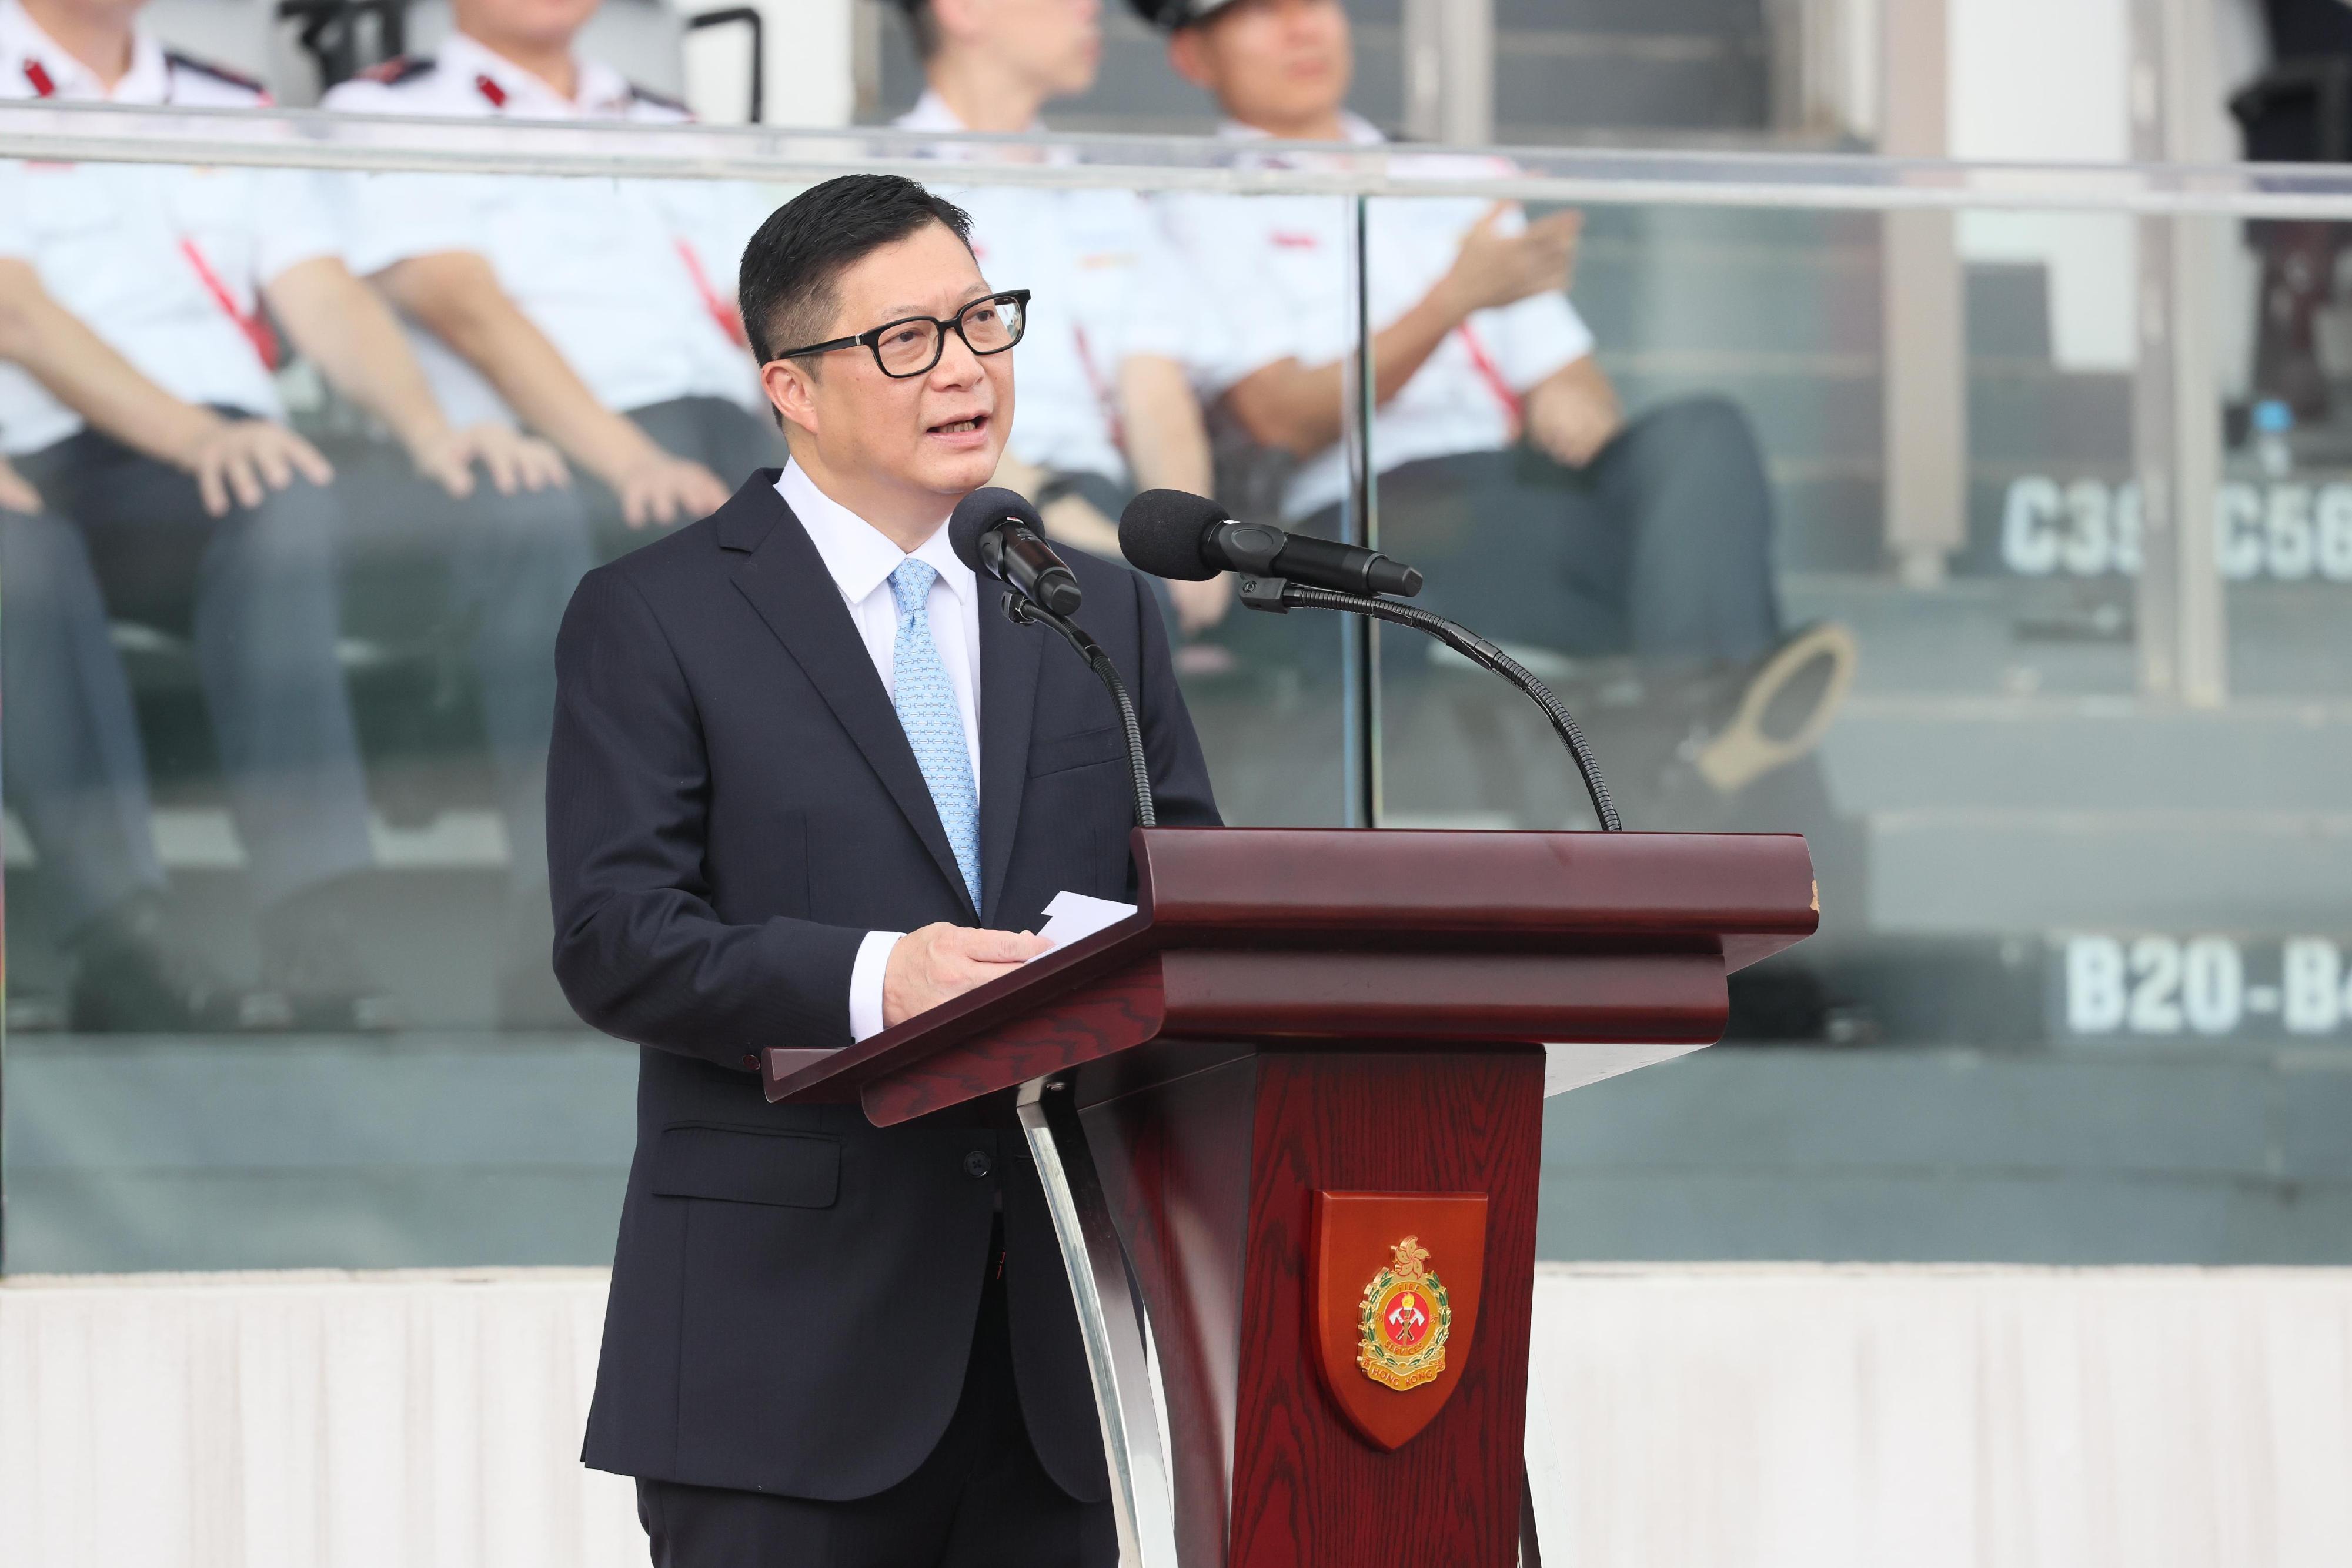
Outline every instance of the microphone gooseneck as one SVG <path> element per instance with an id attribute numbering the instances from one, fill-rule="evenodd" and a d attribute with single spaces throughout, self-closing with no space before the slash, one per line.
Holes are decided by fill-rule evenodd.
<path id="1" fill-rule="evenodd" d="M 1105 686 L 1118 709 L 1127 747 L 1134 800 L 1134 814 L 1138 827 L 1156 827 L 1156 808 L 1139 724 L 1132 699 L 1110 658 L 1081 627 L 1033 601 L 1010 591 L 1002 599 L 1003 612 L 1016 624 L 1045 624 L 1067 640 Z"/>
<path id="2" fill-rule="evenodd" d="M 1573 759 L 1603 831 L 1622 831 L 1622 820 L 1574 716 L 1548 686 L 1500 648 L 1453 621 L 1380 596 L 1418 592 L 1423 574 L 1376 551 L 1234 521 L 1216 502 L 1190 493 L 1158 488 L 1141 493 L 1123 510 L 1119 524 L 1120 549 L 1131 565 L 1152 575 L 1181 580 L 1202 580 L 1227 570 L 1240 574 L 1239 597 L 1250 608 L 1281 614 L 1295 606 L 1353 613 L 1421 631 L 1510 682 L 1543 711 Z"/>
<path id="3" fill-rule="evenodd" d="M 1347 594 L 1272 580 L 1245 580 L 1240 587 L 1244 603 L 1281 612 L 1293 606 L 1336 610 L 1412 628 L 1438 640 L 1477 664 L 1503 676 L 1542 709 L 1574 761 L 1602 831 L 1623 831 L 1622 819 L 1578 724 L 1568 708 L 1542 681 L 1498 647 L 1458 623 L 1414 607 L 1382 599 Z"/>
<path id="4" fill-rule="evenodd" d="M 967 496 L 957 507 L 949 522 L 950 543 L 960 559 L 978 575 L 998 580 L 1059 616 L 1075 614 L 1082 605 L 1082 591 L 1076 577 L 1045 540 L 1043 520 L 1033 505 L 1018 493 L 1003 487 L 984 487 Z"/>

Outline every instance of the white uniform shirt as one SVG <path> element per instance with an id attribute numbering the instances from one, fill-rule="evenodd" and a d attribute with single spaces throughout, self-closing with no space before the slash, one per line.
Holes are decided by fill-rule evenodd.
<path id="1" fill-rule="evenodd" d="M 802 524 L 840 591 L 887 693 L 895 695 L 896 600 L 888 579 L 906 559 L 921 559 L 938 571 L 927 604 L 932 638 L 960 707 L 976 793 L 981 777 L 978 703 L 981 588 L 975 574 L 954 555 L 944 519 L 926 542 L 909 554 L 844 506 L 822 492 L 796 463 L 787 463 L 774 488 Z M 853 966 L 848 1013 L 854 1040 L 861 1040 L 882 1030 L 882 982 L 889 951 L 902 933 L 867 933 Z"/>
<path id="2" fill-rule="evenodd" d="M 259 287 L 302 261 L 337 254 L 335 236 L 313 175 L 295 171 L 30 162 L 8 164 L 0 178 L 0 251 L 33 262 L 47 291 L 153 382 L 187 402 L 226 405 L 266 417 L 282 417 L 283 406 L 255 340 Z M 109 94 L 92 73 L 42 32 L 14 0 L 0 0 L 0 99 L 247 109 L 269 101 L 259 87 L 167 51 L 143 29 L 135 37 L 131 68 Z M 42 449 L 79 431 L 84 422 L 18 367 L 0 363 L 0 449 L 16 455 Z"/>
<path id="3" fill-rule="evenodd" d="M 1258 368 L 1289 358 L 1312 368 L 1339 360 L 1352 346 L 1351 308 L 1347 285 L 1347 246 L 1352 242 L 1351 205 L 1346 199 L 1309 195 L 1225 196 L 1186 193 L 1160 199 L 1161 219 L 1206 296 L 1217 301 L 1230 329 L 1211 354 L 1195 351 L 1188 361 L 1205 392 L 1214 396 Z M 1370 455 L 1381 472 L 1420 459 L 1508 446 L 1517 435 L 1519 397 L 1553 372 L 1592 351 L 1592 335 L 1563 295 L 1545 293 L 1498 309 L 1480 310 L 1444 340 L 1392 400 L 1377 412 Z M 1492 208 L 1488 198 L 1437 196 L 1374 199 L 1366 212 L 1369 314 L 1375 333 L 1400 319 L 1451 269 L 1464 235 Z M 1348 489 L 1344 454 L 1337 444 L 1303 464 L 1285 497 L 1285 516 L 1295 520 L 1342 500 Z M 1455 153 L 1400 156 L 1395 166 L 1418 177 L 1494 174 L 1496 161 Z M 1350 116 L 1348 135 L 1360 145 L 1382 141 L 1378 130 Z M 1228 121 L 1220 133 L 1234 139 L 1262 139 L 1262 133 Z M 1266 155 L 1269 167 L 1296 157 Z"/>
<path id="4" fill-rule="evenodd" d="M 1026 333 L 1015 350 L 1020 412 L 1007 444 L 1018 459 L 1055 472 L 1097 474 L 1122 486 L 1129 482 L 1117 392 L 1120 367 L 1130 355 L 1151 354 L 1183 362 L 1203 324 L 1201 311 L 1147 205 L 1133 191 L 960 184 L 945 172 L 925 183 L 971 214 L 974 254 L 992 289 L 1029 288 L 1034 294 Z M 929 92 L 894 124 L 902 129 L 951 132 L 968 130 L 936 93 Z M 941 145 L 933 155 L 960 162 L 1009 155 L 985 146 Z"/>
<path id="5" fill-rule="evenodd" d="M 348 259 L 362 276 L 416 256 L 457 251 L 483 255 L 506 291 L 606 406 L 625 411 L 688 396 L 719 396 L 762 412 L 766 403 L 734 316 L 740 249 L 766 212 L 759 194 L 740 183 L 394 173 L 358 177 L 345 183 Z M 653 125 L 690 122 L 684 107 L 647 94 L 597 60 L 577 62 L 577 99 L 567 99 L 542 80 L 461 33 L 451 33 L 432 59 L 401 61 L 331 89 L 323 100 L 327 110 L 381 115 L 614 120 Z M 438 398 L 454 423 L 512 418 L 486 380 L 421 329 L 412 334 Z"/>

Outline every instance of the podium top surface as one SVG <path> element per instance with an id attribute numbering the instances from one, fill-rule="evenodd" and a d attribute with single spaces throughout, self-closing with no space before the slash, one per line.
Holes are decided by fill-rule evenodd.
<path id="1" fill-rule="evenodd" d="M 961 1042 L 1040 1011 L 1156 952 L 1231 950 L 1260 962 L 1288 950 L 1302 971 L 1318 956 L 1392 956 L 1397 963 L 1498 963 L 1517 955 L 1681 955 L 1733 971 L 1803 939 L 1818 927 L 1818 901 L 1808 849 L 1799 835 L 1250 829 L 1136 829 L 1132 841 L 1139 878 L 1137 915 L 851 1047 L 829 1051 L 772 1049 L 761 1054 L 770 1100 L 836 1095 L 910 1068 Z"/>

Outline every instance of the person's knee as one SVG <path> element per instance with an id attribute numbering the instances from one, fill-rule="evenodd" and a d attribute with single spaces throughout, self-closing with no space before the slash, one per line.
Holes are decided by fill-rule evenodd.
<path id="1" fill-rule="evenodd" d="M 510 571 L 531 582 L 559 583 L 567 591 L 592 565 L 591 533 L 587 508 L 576 487 L 553 487 L 508 496 L 493 492 L 475 497 L 467 524 L 472 538 L 484 545 Z"/>
<path id="2" fill-rule="evenodd" d="M 1668 505 L 1680 513 L 1685 501 L 1701 515 L 1700 528 L 1717 528 L 1743 535 L 1770 533 L 1769 476 L 1750 419 L 1736 401 L 1719 394 L 1704 394 L 1673 402 L 1643 415 L 1627 431 L 1622 469 L 1637 500 Z"/>
<path id="3" fill-rule="evenodd" d="M 335 490 L 297 476 L 287 487 L 271 491 L 257 507 L 234 509 L 221 523 L 220 538 L 232 549 L 264 558 L 274 570 L 315 573 L 331 585 L 337 562 L 344 516 Z"/>
<path id="4" fill-rule="evenodd" d="M 1673 401 L 1638 418 L 1628 434 L 1637 434 L 1677 463 L 1711 458 L 1738 462 L 1750 468 L 1761 465 L 1753 425 L 1744 409 L 1730 397 L 1718 393 L 1704 393 Z"/>
<path id="5" fill-rule="evenodd" d="M 50 515 L 24 513 L 0 507 L 0 588 L 7 596 L 9 610 L 54 602 L 62 593 L 78 591 L 90 580 L 90 569 L 81 537 L 73 526 Z"/>

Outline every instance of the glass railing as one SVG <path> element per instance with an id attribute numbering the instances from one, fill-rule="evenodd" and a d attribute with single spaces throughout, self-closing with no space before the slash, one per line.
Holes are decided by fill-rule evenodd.
<path id="1" fill-rule="evenodd" d="M 1174 138 L 941 138 L 857 130 L 656 129 L 0 107 L 0 681 L 5 681 L 8 1023 L 0 1165 L 11 1271 L 604 1261 L 632 1147 L 634 1049 L 581 1027 L 552 982 L 541 810 L 556 621 L 583 571 L 668 533 L 784 455 L 730 305 L 743 237 L 796 189 L 853 170 L 910 173 L 968 203 L 989 280 L 1035 293 L 1009 466 L 1070 549 L 1097 550 L 1137 487 L 1205 485 L 1235 514 L 1376 545 L 1427 574 L 1422 601 L 1506 646 L 1579 714 L 1630 827 L 1806 832 L 1822 872 L 1823 936 L 1735 982 L 1735 1045 L 1557 1102 L 1544 1201 L 1548 1254 L 2344 1260 L 2344 1172 L 2329 1144 L 2352 1081 L 2352 452 L 2329 398 L 2352 368 L 2326 307 L 2306 379 L 2278 398 L 2251 371 L 2254 256 L 2293 226 L 2352 222 L 2352 179 L 2336 170 L 1964 165 L 1829 156 L 1244 146 Z M 1541 714 L 1503 685 L 1410 632 L 1244 607 L 1223 584 L 1160 591 L 1180 676 L 1228 822 L 1579 829 L 1593 817 Z M 484 283 L 554 352 L 567 392 L 463 306 Z M 348 287 L 398 311 L 381 340 L 352 332 Z"/>

